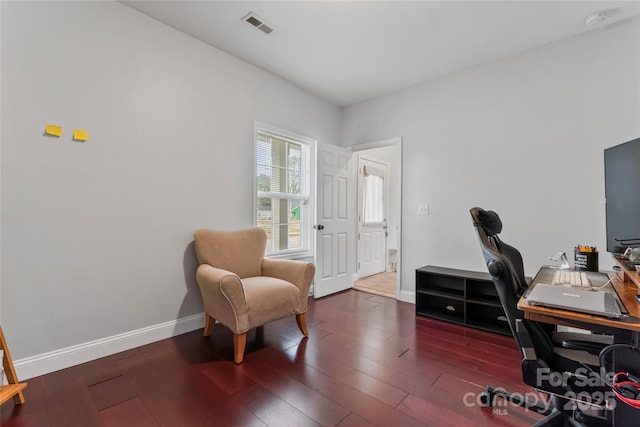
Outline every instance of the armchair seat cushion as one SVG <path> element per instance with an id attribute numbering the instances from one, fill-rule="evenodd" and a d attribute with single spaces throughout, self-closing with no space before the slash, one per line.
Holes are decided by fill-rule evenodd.
<path id="1" fill-rule="evenodd" d="M 241 280 L 245 292 L 249 329 L 276 320 L 299 313 L 300 298 L 300 293 L 299 288 L 287 281 L 276 278 L 264 276 L 246 278 Z"/>

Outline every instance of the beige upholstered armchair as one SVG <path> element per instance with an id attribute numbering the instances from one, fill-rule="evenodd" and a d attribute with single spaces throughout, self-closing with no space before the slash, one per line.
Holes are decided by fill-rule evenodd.
<path id="1" fill-rule="evenodd" d="M 246 341 L 246 332 L 251 329 L 294 314 L 300 331 L 307 337 L 306 314 L 309 290 L 316 268 L 312 263 L 290 260 L 264 258 L 266 243 L 266 232 L 259 228 L 228 232 L 203 229 L 195 231 L 195 249 L 200 264 L 197 270 L 197 279 L 203 298 L 206 321 L 203 336 L 210 336 L 216 320 L 230 329 L 234 335 L 234 359 L 236 363 L 242 363 Z"/>

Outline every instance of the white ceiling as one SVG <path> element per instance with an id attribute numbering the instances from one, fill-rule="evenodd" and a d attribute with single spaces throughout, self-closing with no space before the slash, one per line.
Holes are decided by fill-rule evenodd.
<path id="1" fill-rule="evenodd" d="M 351 105 L 487 62 L 587 31 L 597 30 L 640 13 L 640 1 L 451 1 L 121 1 L 126 5 L 209 44 L 281 77 L 339 106 Z M 611 8 L 610 18 L 598 27 L 587 27 L 583 20 L 589 13 Z M 276 31 L 268 35 L 241 20 L 251 10 Z"/>

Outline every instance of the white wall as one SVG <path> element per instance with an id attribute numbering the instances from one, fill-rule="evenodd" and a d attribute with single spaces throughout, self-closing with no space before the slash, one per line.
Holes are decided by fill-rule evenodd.
<path id="1" fill-rule="evenodd" d="M 2 238 L 2 206 L 1 187 L 2 165 L 2 151 L 1 146 L 2 124 L 2 120 L 0 120 L 0 243 Z M 0 244 L 0 325 L 1 327 L 2 311 L 2 303 L 1 305 L 2 297 L 2 245 Z M 2 55 L 0 55 L 0 119 L 2 115 L 2 87 L 1 83 L 2 67 Z M 0 25 L 2 21 L 2 9 L 0 6 Z M 0 45 L 2 44 L 1 37 L 0 33 Z"/>
<path id="2" fill-rule="evenodd" d="M 486 271 L 468 210 L 475 206 L 496 210 L 504 220 L 502 238 L 523 252 L 527 274 L 532 275 L 554 253 L 561 250 L 570 253 L 576 244 L 594 244 L 605 250 L 605 230 L 603 149 L 640 136 L 640 23 L 635 19 L 490 63 L 381 98 L 344 109 L 341 141 L 346 146 L 402 135 L 403 139 L 403 215 L 402 264 L 403 290 L 415 290 L 415 268 L 428 264 Z M 417 216 L 417 207 L 421 202 L 430 204 L 430 216 Z M 600 265 L 605 268 L 611 268 L 609 254 L 600 253 Z"/>
<path id="3" fill-rule="evenodd" d="M 201 298 L 195 282 L 195 259 L 191 244 L 193 231 L 201 227 L 229 229 L 252 226 L 253 124 L 254 119 L 334 144 L 339 144 L 340 109 L 301 90 L 291 84 L 115 2 L 2 2 L 2 166 L 2 260 L 2 326 L 17 360 L 202 313 Z M 62 138 L 42 136 L 47 122 L 63 126 Z M 73 128 L 89 130 L 87 143 L 71 142 Z"/>

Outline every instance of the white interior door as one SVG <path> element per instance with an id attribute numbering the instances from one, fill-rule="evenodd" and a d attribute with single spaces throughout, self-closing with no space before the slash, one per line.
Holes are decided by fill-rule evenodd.
<path id="1" fill-rule="evenodd" d="M 388 173 L 388 164 L 384 162 L 358 155 L 358 197 L 357 242 L 357 263 L 356 270 L 359 278 L 383 272 L 386 270 L 387 227 Z"/>
<path id="2" fill-rule="evenodd" d="M 351 150 L 336 146 L 318 143 L 317 147 L 317 182 L 316 247 L 316 274 L 314 280 L 314 298 L 320 297 L 351 288 L 353 277 L 353 245 L 354 215 L 348 208 L 350 185 L 350 168 Z"/>

